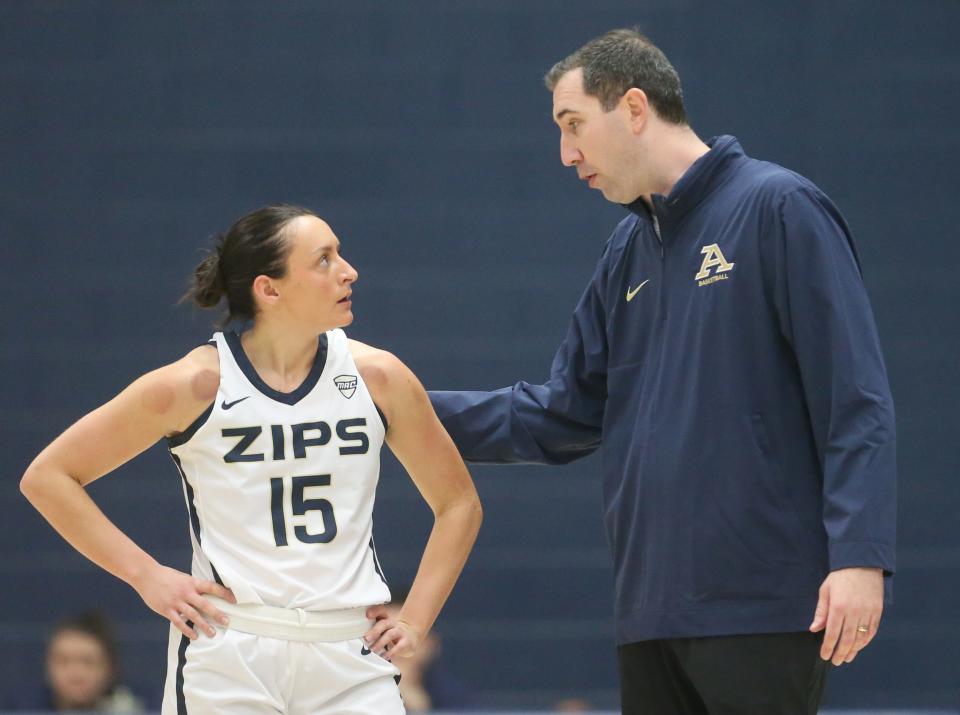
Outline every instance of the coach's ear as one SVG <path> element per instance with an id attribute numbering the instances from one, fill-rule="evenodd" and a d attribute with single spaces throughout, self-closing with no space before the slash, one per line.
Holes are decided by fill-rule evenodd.
<path id="1" fill-rule="evenodd" d="M 623 96 L 620 101 L 620 105 L 626 111 L 630 125 L 632 133 L 639 134 L 645 126 L 649 117 L 650 108 L 646 93 L 640 89 L 635 87 L 628 90 Z"/>

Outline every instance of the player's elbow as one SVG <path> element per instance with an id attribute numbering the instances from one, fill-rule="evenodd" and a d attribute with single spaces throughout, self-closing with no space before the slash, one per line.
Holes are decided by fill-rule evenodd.
<path id="1" fill-rule="evenodd" d="M 51 489 L 52 473 L 51 467 L 38 457 L 31 463 L 25 471 L 20 481 L 20 491 L 31 503 L 35 503 L 40 498 Z"/>
<path id="2" fill-rule="evenodd" d="M 43 481 L 43 475 L 42 468 L 39 467 L 35 459 L 26 470 L 21 479 L 19 485 L 21 493 L 32 503 L 42 489 Z"/>
<path id="3" fill-rule="evenodd" d="M 475 491 L 471 491 L 471 494 L 464 499 L 462 507 L 469 521 L 475 524 L 478 529 L 483 519 L 483 510 L 481 502 L 478 495 Z"/>
<path id="4" fill-rule="evenodd" d="M 437 519 L 446 518 L 457 521 L 467 530 L 474 533 L 478 532 L 483 519 L 483 508 L 476 490 L 471 488 L 459 493 L 456 498 L 443 505 L 434 512 Z"/>
<path id="5" fill-rule="evenodd" d="M 478 532 L 483 521 L 483 508 L 478 496 L 476 497 L 471 508 L 472 522 L 475 532 Z"/>
<path id="6" fill-rule="evenodd" d="M 463 502 L 458 508 L 457 515 L 462 531 L 468 536 L 464 537 L 471 543 L 477 538 L 483 519 L 483 510 L 479 499 L 474 493 L 474 497 Z"/>

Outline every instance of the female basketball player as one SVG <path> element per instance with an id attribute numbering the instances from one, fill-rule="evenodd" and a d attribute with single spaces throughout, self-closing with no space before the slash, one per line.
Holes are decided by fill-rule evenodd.
<path id="1" fill-rule="evenodd" d="M 413 373 L 393 355 L 347 339 L 340 328 L 353 322 L 350 296 L 358 274 L 340 253 L 340 243 L 328 225 L 306 209 L 274 204 L 239 219 L 196 270 L 190 296 L 202 307 L 214 307 L 225 297 L 230 319 L 252 321 L 243 334 L 225 332 L 171 364 L 142 376 L 117 396 L 70 427 L 32 462 L 21 482 L 21 490 L 57 531 L 88 558 L 131 585 L 149 607 L 172 623 L 163 713 L 403 713 L 392 658 L 411 653 L 429 630 L 460 573 L 480 526 L 481 508 L 469 474 Z M 165 437 L 184 487 L 194 551 L 192 576 L 161 565 L 109 521 L 83 488 Z M 383 604 L 391 599 L 379 567 L 372 538 L 372 512 L 381 445 L 386 440 L 436 515 L 414 584 L 399 617 L 389 617 Z"/>

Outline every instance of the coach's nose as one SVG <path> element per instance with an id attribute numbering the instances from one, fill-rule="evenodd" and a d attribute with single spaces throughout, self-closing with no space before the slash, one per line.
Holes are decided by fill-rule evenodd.
<path id="1" fill-rule="evenodd" d="M 563 134 L 561 134 L 560 149 L 561 161 L 564 166 L 572 167 L 575 166 L 583 161 L 583 156 L 572 140 Z"/>

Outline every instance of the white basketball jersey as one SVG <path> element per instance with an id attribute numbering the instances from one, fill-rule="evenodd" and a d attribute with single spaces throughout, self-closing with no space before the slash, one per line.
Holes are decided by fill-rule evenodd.
<path id="1" fill-rule="evenodd" d="M 390 594 L 378 563 L 372 537 L 372 514 L 385 430 L 383 419 L 358 372 L 342 329 L 321 335 L 315 364 L 303 384 L 291 394 L 274 391 L 256 374 L 235 333 L 215 333 L 213 340 L 219 353 L 220 383 L 214 404 L 184 432 L 167 441 L 181 475 L 191 522 L 194 576 L 220 582 L 232 590 L 239 603 L 253 603 L 314 611 L 348 608 L 388 602 Z"/>

